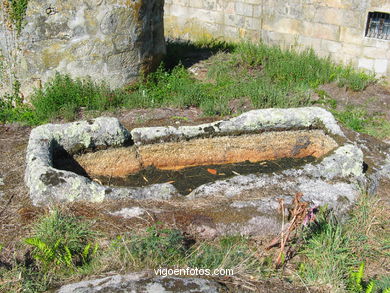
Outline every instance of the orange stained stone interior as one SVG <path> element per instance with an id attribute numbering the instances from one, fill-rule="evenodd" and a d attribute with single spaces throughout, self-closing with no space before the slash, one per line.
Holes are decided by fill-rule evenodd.
<path id="1" fill-rule="evenodd" d="M 298 130 L 294 131 L 267 132 L 256 134 L 193 139 L 188 141 L 162 143 L 139 146 L 133 146 L 104 150 L 75 157 L 79 165 L 91 176 L 102 176 L 123 177 L 137 172 L 151 165 L 163 170 L 177 170 L 188 167 L 235 163 L 247 161 L 256 162 L 286 158 L 303 158 L 309 156 L 320 158 L 339 146 L 335 141 L 321 130 Z"/>

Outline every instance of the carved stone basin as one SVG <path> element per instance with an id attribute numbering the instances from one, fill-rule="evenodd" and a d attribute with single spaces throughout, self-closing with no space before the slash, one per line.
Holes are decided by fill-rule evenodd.
<path id="1" fill-rule="evenodd" d="M 96 119 L 59 125 L 49 124 L 38 127 L 32 130 L 27 151 L 27 165 L 25 178 L 34 205 L 45 205 L 61 202 L 82 201 L 100 202 L 104 200 L 147 200 L 168 202 L 179 210 L 202 207 L 201 217 L 210 217 L 219 224 L 218 229 L 227 233 L 238 222 L 245 222 L 247 232 L 274 233 L 280 222 L 277 215 L 278 199 L 284 199 L 286 205 L 291 204 L 293 195 L 298 192 L 303 193 L 303 199 L 312 206 L 327 205 L 341 213 L 346 211 L 358 195 L 357 181 L 363 176 L 363 155 L 361 150 L 347 140 L 331 113 L 317 107 L 254 110 L 228 120 L 194 126 L 168 127 L 149 127 L 127 130 L 114 118 L 101 117 Z M 134 207 L 138 214 L 141 208 Z"/>

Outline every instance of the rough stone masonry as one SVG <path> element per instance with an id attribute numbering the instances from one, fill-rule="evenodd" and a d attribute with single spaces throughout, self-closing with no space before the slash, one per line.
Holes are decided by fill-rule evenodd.
<path id="1" fill-rule="evenodd" d="M 83 77 L 90 76 L 93 80 L 104 81 L 112 88 L 120 87 L 133 81 L 143 72 L 147 72 L 157 66 L 165 52 L 164 28 L 163 23 L 163 0 L 87 0 L 81 1 L 71 0 L 67 1 L 51 0 L 29 0 L 20 35 L 8 25 L 5 11 L 0 12 L 0 49 L 4 59 L 3 65 L 8 66 L 6 75 L 10 76 L 14 75 L 21 83 L 21 91 L 26 95 L 31 92 L 32 88 L 46 82 L 57 72 L 69 74 L 73 77 Z"/>
<path id="2" fill-rule="evenodd" d="M 386 0 L 322 0 L 310 1 L 288 0 L 166 0 L 164 16 L 166 33 L 168 37 L 189 39 L 222 38 L 236 41 L 245 39 L 255 41 L 262 41 L 271 45 L 277 45 L 287 49 L 313 48 L 316 53 L 325 57 L 329 56 L 335 61 L 347 64 L 373 72 L 381 76 L 390 76 L 390 39 L 378 38 L 367 35 L 368 12 L 390 13 L 390 1 Z"/>

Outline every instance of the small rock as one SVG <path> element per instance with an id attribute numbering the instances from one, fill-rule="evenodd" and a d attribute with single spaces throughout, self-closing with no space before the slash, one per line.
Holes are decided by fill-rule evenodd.
<path id="1" fill-rule="evenodd" d="M 151 293 L 160 292 L 158 293 L 171 292 L 206 292 L 211 293 L 224 292 L 224 287 L 216 282 L 199 278 L 187 278 L 155 276 L 153 277 L 149 276 L 145 273 L 133 273 L 126 275 L 117 275 L 66 285 L 60 288 L 56 293 L 71 293 L 75 292 L 82 293 L 98 293 L 102 292 L 121 293 L 140 292 Z"/>
<path id="2" fill-rule="evenodd" d="M 145 212 L 145 210 L 139 207 L 132 207 L 130 208 L 124 208 L 118 211 L 110 213 L 111 215 L 118 216 L 128 219 L 129 218 L 138 217 L 144 214 Z"/>

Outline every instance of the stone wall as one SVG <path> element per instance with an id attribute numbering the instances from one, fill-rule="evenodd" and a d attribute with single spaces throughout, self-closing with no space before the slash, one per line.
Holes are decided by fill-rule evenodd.
<path id="1" fill-rule="evenodd" d="M 165 25 L 166 35 L 175 38 L 193 39 L 217 37 L 233 40 L 248 39 L 254 41 L 262 40 L 266 43 L 279 45 L 285 48 L 298 48 L 311 47 L 321 56 L 331 56 L 336 62 L 351 63 L 356 67 L 372 71 L 380 75 L 390 76 L 390 40 L 383 40 L 365 37 L 365 32 L 368 12 L 378 11 L 390 13 L 390 0 L 384 0 L 228 0 L 165 0 Z"/>
<path id="2" fill-rule="evenodd" d="M 82 77 L 89 76 L 94 80 L 103 80 L 114 89 L 131 82 L 138 77 L 140 73 L 148 71 L 159 63 L 165 51 L 165 46 L 163 20 L 163 0 L 85 0 L 81 1 L 71 0 L 29 0 L 24 20 L 25 24 L 19 35 L 12 27 L 7 19 L 4 6 L 0 14 L 0 46 L 1 52 L 4 57 L 3 63 L 8 66 L 2 76 L 12 79 L 14 74 L 21 83 L 23 93 L 31 92 L 32 86 L 38 86 L 54 75 L 56 71 L 69 74 L 74 77 Z"/>

